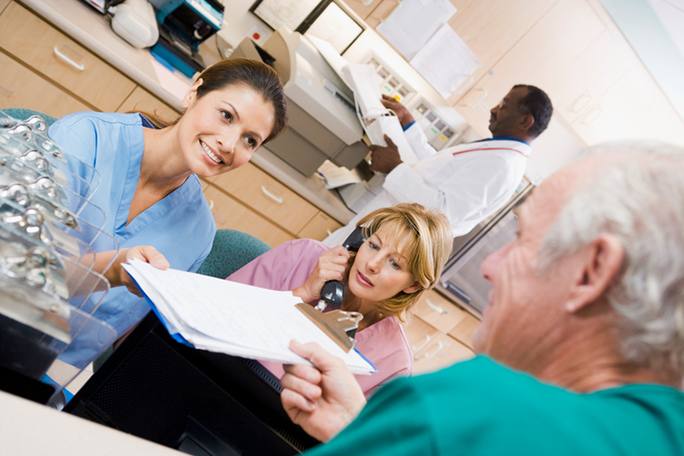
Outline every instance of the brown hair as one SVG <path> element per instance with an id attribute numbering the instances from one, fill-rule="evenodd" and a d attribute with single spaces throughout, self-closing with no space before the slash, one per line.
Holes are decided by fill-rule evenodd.
<path id="1" fill-rule="evenodd" d="M 275 111 L 274 124 L 270 134 L 261 144 L 264 144 L 278 136 L 284 129 L 287 123 L 287 117 L 286 100 L 282 85 L 276 71 L 264 63 L 255 60 L 240 58 L 224 59 L 204 70 L 198 77 L 202 79 L 202 83 L 197 89 L 197 99 L 211 92 L 223 89 L 231 85 L 244 84 L 263 96 L 265 101 L 271 103 Z M 155 127 L 162 128 L 176 123 L 180 117 L 171 122 L 166 121 L 155 115 L 145 112 L 141 112 Z"/>

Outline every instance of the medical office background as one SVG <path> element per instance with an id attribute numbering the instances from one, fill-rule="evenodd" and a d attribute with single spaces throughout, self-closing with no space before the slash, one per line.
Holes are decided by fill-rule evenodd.
<path id="1" fill-rule="evenodd" d="M 364 30 L 341 55 L 349 62 L 367 63 L 373 59 L 382 85 L 393 94 L 398 92 L 392 81 L 410 90 L 403 101 L 439 148 L 488 137 L 489 112 L 515 83 L 538 85 L 551 96 L 555 110 L 549 129 L 535 141 L 522 190 L 530 183 L 534 185 L 571 160 L 586 146 L 617 139 L 658 139 L 684 146 L 684 0 L 450 0 L 456 11 L 446 22 L 480 63 L 450 94 L 437 90 L 382 34 L 382 25 L 399 6 L 399 0 L 335 0 L 336 4 Z M 191 81 L 175 73 L 181 83 L 173 90 L 146 50 L 133 48 L 111 30 L 108 20 L 82 0 L 0 0 L 0 108 L 25 107 L 57 117 L 76 111 L 154 111 L 170 119 L 180 112 L 179 88 Z M 303 173 L 266 148 L 261 149 L 243 169 L 202 182 L 218 228 L 232 228 L 252 234 L 273 247 L 290 239 L 306 237 L 322 239 L 354 216 L 337 191 L 328 190 L 317 173 Z M 449 291 L 446 281 L 418 305 L 406 331 L 416 357 L 416 373 L 425 372 L 473 355 L 469 338 L 477 324 L 481 306 Z M 275 32 L 252 9 L 254 0 L 222 0 L 226 12 L 221 30 L 199 47 L 206 66 L 238 50 L 246 38 L 263 47 Z M 449 263 L 453 270 L 445 279 L 461 275 L 461 280 L 478 282 L 476 262 L 506 239 L 511 225 L 503 212 L 476 229 L 477 233 L 455 245 L 470 247 L 469 254 Z M 75 69 L 54 56 L 56 49 L 85 69 Z M 483 290 L 465 290 L 472 300 Z"/>

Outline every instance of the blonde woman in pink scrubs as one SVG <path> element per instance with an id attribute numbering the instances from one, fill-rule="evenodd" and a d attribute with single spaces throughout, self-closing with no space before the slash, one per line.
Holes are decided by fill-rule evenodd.
<path id="1" fill-rule="evenodd" d="M 400 323 L 405 317 L 407 310 L 419 300 L 421 296 L 435 285 L 449 256 L 453 240 L 451 227 L 447 217 L 433 209 L 427 209 L 418 204 L 401 204 L 374 211 L 359 221 L 359 226 L 363 226 L 367 239 L 355 254 L 340 246 L 331 248 L 318 241 L 302 239 L 286 242 L 259 257 L 227 278 L 229 280 L 275 290 L 290 290 L 305 302 L 316 306 L 324 283 L 331 280 L 343 281 L 345 288 L 342 310 L 359 312 L 363 314 L 356 336 L 356 349 L 375 365 L 378 372 L 369 376 L 360 375 L 356 377 L 366 396 L 370 396 L 377 387 L 398 376 L 409 376 L 413 366 L 413 355 Z M 271 362 L 262 363 L 279 378 L 284 374 L 282 364 Z"/>

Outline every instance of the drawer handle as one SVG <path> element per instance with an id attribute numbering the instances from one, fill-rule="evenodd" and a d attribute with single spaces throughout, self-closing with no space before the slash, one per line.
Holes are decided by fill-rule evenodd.
<path id="1" fill-rule="evenodd" d="M 426 299 L 426 301 L 427 305 L 440 314 L 447 314 L 448 312 L 441 307 L 432 303 L 429 299 Z"/>
<path id="2" fill-rule="evenodd" d="M 85 66 L 83 64 L 79 64 L 74 61 L 65 55 L 59 50 L 57 46 L 53 47 L 53 51 L 57 57 L 64 61 L 66 63 L 73 67 L 79 71 L 83 71 L 85 70 Z"/>
<path id="3" fill-rule="evenodd" d="M 468 106 L 468 109 L 473 109 L 481 104 L 487 96 L 489 92 L 485 89 L 481 89 L 482 91 L 482 95 L 472 104 Z M 486 108 L 486 106 L 483 107 Z"/>
<path id="4" fill-rule="evenodd" d="M 430 354 L 425 354 L 424 358 L 426 359 L 430 359 L 434 357 L 439 354 L 444 347 L 451 345 L 447 342 L 444 342 L 440 341 L 438 345 L 438 347 L 434 353 Z"/>
<path id="5" fill-rule="evenodd" d="M 586 126 L 590 126 L 595 120 L 601 116 L 602 112 L 601 106 L 597 106 L 589 112 L 584 118 L 581 123 Z"/>
<path id="6" fill-rule="evenodd" d="M 13 92 L 13 90 L 12 90 L 6 86 L 0 84 L 0 94 L 1 94 L 9 98 L 10 97 L 12 96 Z"/>
<path id="7" fill-rule="evenodd" d="M 461 88 L 455 92 L 455 95 L 459 95 L 464 92 L 465 89 L 473 82 L 474 78 L 473 74 L 470 74 L 466 80 L 461 83 Z"/>
<path id="8" fill-rule="evenodd" d="M 426 335 L 426 339 L 420 346 L 416 348 L 414 346 L 413 351 L 416 353 L 420 352 L 431 340 L 431 336 L 430 335 Z M 419 357 L 414 358 L 417 360 L 418 358 Z"/>
<path id="9" fill-rule="evenodd" d="M 572 105 L 570 109 L 571 112 L 578 113 L 582 111 L 586 107 L 589 105 L 593 98 L 589 93 L 585 93 L 578 97 Z"/>
<path id="10" fill-rule="evenodd" d="M 210 211 L 213 211 L 214 207 L 214 201 L 212 198 L 209 202 L 209 207 Z"/>
<path id="11" fill-rule="evenodd" d="M 278 197 L 270 192 L 263 186 L 261 186 L 262 192 L 267 196 L 272 199 L 276 202 L 280 204 L 283 204 L 283 199 L 279 197 Z"/>

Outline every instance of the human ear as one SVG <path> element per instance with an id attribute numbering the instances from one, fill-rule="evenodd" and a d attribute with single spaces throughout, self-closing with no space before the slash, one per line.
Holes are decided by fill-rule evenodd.
<path id="1" fill-rule="evenodd" d="M 197 97 L 197 90 L 203 81 L 200 77 L 186 93 L 182 100 L 182 105 L 183 109 L 187 109 Z"/>
<path id="2" fill-rule="evenodd" d="M 530 114 L 524 114 L 521 119 L 520 126 L 522 130 L 528 131 L 534 125 L 535 121 L 534 116 Z"/>
<path id="3" fill-rule="evenodd" d="M 413 284 L 403 290 L 404 293 L 409 294 L 416 292 L 422 289 L 423 288 L 420 284 L 419 282 L 415 281 Z"/>
<path id="4" fill-rule="evenodd" d="M 624 249 L 617 237 L 611 234 L 603 234 L 585 248 L 585 252 L 581 261 L 582 266 L 572 285 L 571 295 L 566 305 L 566 311 L 573 313 L 598 300 L 604 293 L 619 272 L 624 258 Z"/>

